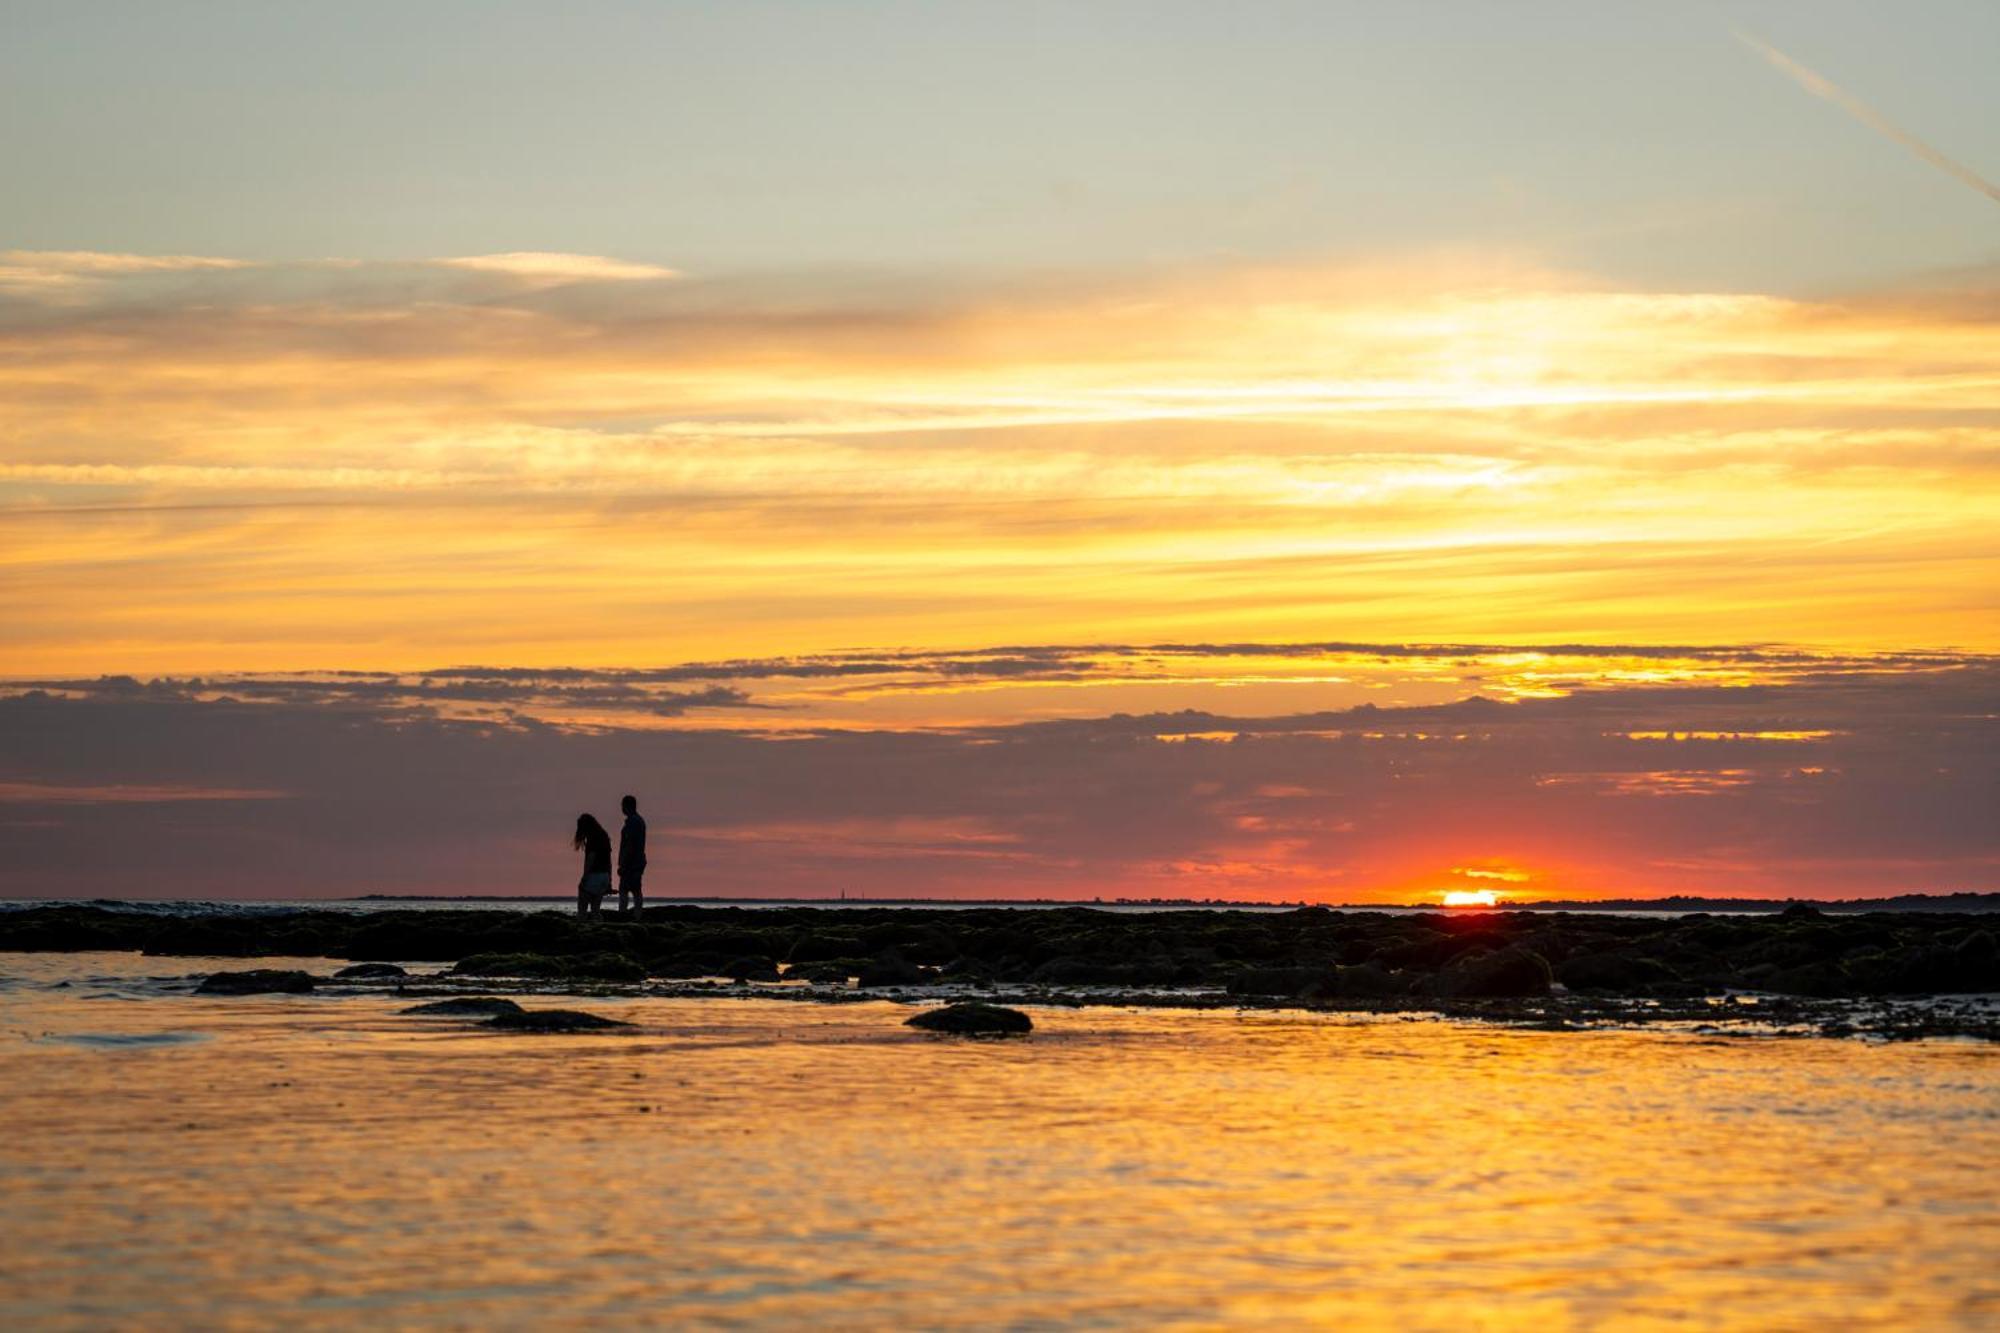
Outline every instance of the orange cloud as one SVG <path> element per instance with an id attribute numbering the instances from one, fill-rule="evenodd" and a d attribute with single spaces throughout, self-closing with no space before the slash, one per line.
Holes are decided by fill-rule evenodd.
<path id="1" fill-rule="evenodd" d="M 604 665 L 674 656 L 811 651 L 862 643 L 976 644 L 1005 624 L 1023 638 L 1349 637 L 1775 639 L 1848 647 L 1995 643 L 1979 590 L 1992 582 L 2000 336 L 1985 306 L 1962 291 L 1824 302 L 1748 293 L 1622 292 L 1525 266 L 1458 259 L 988 285 L 677 278 L 655 265 L 572 255 L 514 254 L 401 264 L 266 264 L 113 256 L 8 261 L 85 280 L 57 294 L 32 284 L 0 302 L 0 551 L 15 671 L 206 670 L 473 660 Z"/>

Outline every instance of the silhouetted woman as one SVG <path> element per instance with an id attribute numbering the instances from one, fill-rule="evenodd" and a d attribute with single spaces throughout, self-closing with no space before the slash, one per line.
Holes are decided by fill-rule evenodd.
<path id="1" fill-rule="evenodd" d="M 602 898 L 612 889 L 612 851 L 610 838 L 607 832 L 591 814 L 583 813 L 578 816 L 572 847 L 584 853 L 583 873 L 578 884 L 578 915 L 593 916 L 600 914 Z"/>

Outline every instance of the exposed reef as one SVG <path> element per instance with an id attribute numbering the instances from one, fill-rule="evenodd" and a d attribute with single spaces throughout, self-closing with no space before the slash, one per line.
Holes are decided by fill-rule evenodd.
<path id="1" fill-rule="evenodd" d="M 1103 911 L 1077 907 L 1013 910 L 654 907 L 641 918 L 581 920 L 562 911 L 390 910 L 363 914 L 312 910 L 172 917 L 80 904 L 0 912 L 0 950 L 142 950 L 148 953 L 237 957 L 310 956 L 374 962 L 450 964 L 448 975 L 420 978 L 435 985 L 507 977 L 520 989 L 598 990 L 645 985 L 654 993 L 714 994 L 723 981 L 764 994 L 823 999 L 958 993 L 1045 1003 L 1158 1003 L 1437 1012 L 1506 1008 L 1546 1014 L 1553 999 L 1567 1015 L 1639 1010 L 1740 1017 L 1740 1006 L 1720 1000 L 1741 993 L 1831 1001 L 2000 993 L 2000 944 L 1991 917 L 1940 912 L 1825 914 L 1803 907 L 1759 915 L 1653 917 L 1551 912 Z M 1955 1030 L 1987 1035 L 1973 1005 Z M 367 981 L 343 968 L 343 986 Z"/>
<path id="2" fill-rule="evenodd" d="M 978 1002 L 961 1002 L 921 1011 L 904 1021 L 907 1026 L 945 1034 L 972 1036 L 1014 1036 L 1028 1034 L 1034 1027 L 1029 1016 L 1015 1009 Z"/>

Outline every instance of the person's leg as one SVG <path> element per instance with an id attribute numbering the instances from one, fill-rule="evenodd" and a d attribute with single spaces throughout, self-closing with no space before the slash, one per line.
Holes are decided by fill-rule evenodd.
<path id="1" fill-rule="evenodd" d="M 580 886 L 577 895 L 577 913 L 580 917 L 588 915 L 589 909 L 589 896 Z"/>

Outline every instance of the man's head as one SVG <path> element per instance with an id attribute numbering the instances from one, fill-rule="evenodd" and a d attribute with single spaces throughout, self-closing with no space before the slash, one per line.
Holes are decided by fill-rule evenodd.
<path id="1" fill-rule="evenodd" d="M 629 816 L 637 813 L 637 802 L 635 797 L 628 794 L 621 799 L 621 808 L 624 814 Z"/>

